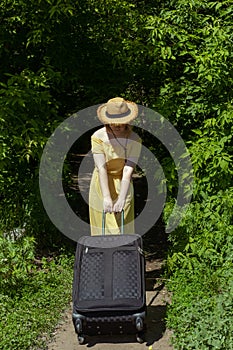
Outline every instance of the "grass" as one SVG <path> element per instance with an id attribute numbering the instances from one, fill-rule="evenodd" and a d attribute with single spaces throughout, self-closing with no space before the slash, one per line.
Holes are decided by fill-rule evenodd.
<path id="1" fill-rule="evenodd" d="M 73 266 L 73 256 L 62 255 L 48 262 L 44 260 L 42 268 L 33 273 L 33 274 L 23 286 L 14 293 L 12 291 L 1 291 L 0 298 L 1 317 L 0 338 L 0 350 L 19 350 L 45 349 L 48 338 L 50 336 L 62 313 L 68 306 L 71 300 L 72 290 Z"/>
<path id="2" fill-rule="evenodd" d="M 204 275 L 197 271 L 182 271 L 173 278 L 169 286 L 172 291 L 172 302 L 168 309 L 167 322 L 168 327 L 172 328 L 174 332 L 174 345 L 176 350 L 233 350 L 233 312 L 232 314 L 233 295 L 232 270 L 228 270 L 221 282 L 221 288 L 217 289 L 213 288 L 208 288 Z M 208 273 L 208 266 L 205 273 Z"/>

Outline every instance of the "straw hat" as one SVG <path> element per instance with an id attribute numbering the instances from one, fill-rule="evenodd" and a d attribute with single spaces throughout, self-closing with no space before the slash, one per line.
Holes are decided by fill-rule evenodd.
<path id="1" fill-rule="evenodd" d="M 101 105 L 100 105 L 97 110 L 97 114 L 100 121 L 105 124 L 127 124 L 138 116 L 138 109 L 137 104 L 133 102 L 127 101 L 120 97 L 116 97 L 111 99 L 106 103 Z"/>

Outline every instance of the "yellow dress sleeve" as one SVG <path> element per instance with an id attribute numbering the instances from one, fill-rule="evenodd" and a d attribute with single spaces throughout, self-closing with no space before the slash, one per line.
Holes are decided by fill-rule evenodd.
<path id="1" fill-rule="evenodd" d="M 103 142 L 102 140 L 96 137 L 92 136 L 91 139 L 91 147 L 92 153 L 104 153 Z"/>

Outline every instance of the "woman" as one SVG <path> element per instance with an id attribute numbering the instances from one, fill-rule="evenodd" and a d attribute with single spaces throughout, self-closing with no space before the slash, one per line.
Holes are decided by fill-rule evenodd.
<path id="1" fill-rule="evenodd" d="M 118 97 L 109 100 L 109 101 L 98 108 L 97 113 L 99 119 L 105 126 L 95 132 L 91 138 L 92 146 L 92 150 L 95 166 L 90 186 L 89 199 L 89 208 L 91 231 L 91 235 L 100 235 L 102 232 L 102 220 L 103 210 L 106 214 L 105 229 L 106 234 L 120 234 L 121 213 L 124 208 L 124 233 L 134 233 L 134 202 L 133 185 L 131 180 L 134 169 L 139 157 L 141 148 L 141 140 L 137 134 L 131 130 L 129 123 L 138 116 L 138 109 L 136 104 Z"/>

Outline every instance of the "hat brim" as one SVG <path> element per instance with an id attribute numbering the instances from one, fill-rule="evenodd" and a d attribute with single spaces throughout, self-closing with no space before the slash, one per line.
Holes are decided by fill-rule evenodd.
<path id="1" fill-rule="evenodd" d="M 130 112 L 126 115 L 128 116 L 114 116 L 116 115 L 109 117 L 109 115 L 107 113 L 107 103 L 100 105 L 97 110 L 97 115 L 100 121 L 104 124 L 127 124 L 129 123 L 137 117 L 138 113 L 138 107 L 136 103 L 130 101 L 126 101 L 129 111 Z"/>

